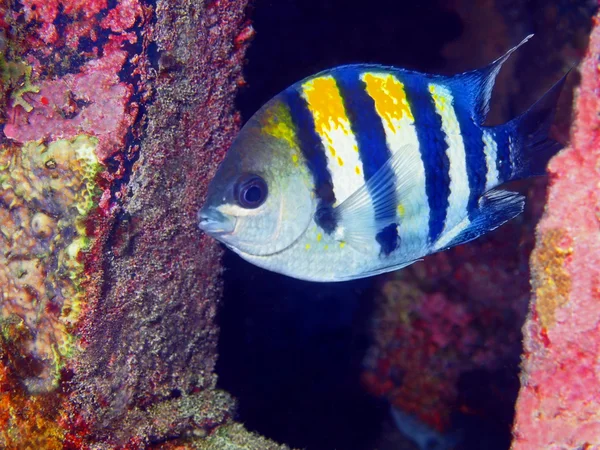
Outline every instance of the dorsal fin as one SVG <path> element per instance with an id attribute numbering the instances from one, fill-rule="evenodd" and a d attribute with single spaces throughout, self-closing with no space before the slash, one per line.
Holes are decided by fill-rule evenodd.
<path id="1" fill-rule="evenodd" d="M 464 92 L 467 99 L 472 110 L 473 118 L 477 124 L 482 125 L 485 120 L 490 108 L 490 101 L 493 87 L 497 76 L 502 66 L 510 56 L 514 52 L 532 37 L 532 33 L 522 40 L 519 44 L 512 48 L 499 58 L 484 68 L 466 72 L 454 76 L 450 78 L 449 83 L 455 92 Z"/>

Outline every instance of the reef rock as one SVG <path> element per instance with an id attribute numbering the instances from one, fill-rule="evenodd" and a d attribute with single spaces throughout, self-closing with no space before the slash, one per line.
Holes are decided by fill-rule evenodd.
<path id="1" fill-rule="evenodd" d="M 196 213 L 205 193 L 206 186 L 240 125 L 233 104 L 237 87 L 242 84 L 241 65 L 252 30 L 245 16 L 246 0 L 221 1 L 59 0 L 8 1 L 0 4 L 0 92 L 2 97 L 0 163 L 0 448 L 146 448 L 153 445 L 169 448 L 281 449 L 285 448 L 249 433 L 232 420 L 235 403 L 229 394 L 216 389 L 217 325 L 214 318 L 221 292 L 219 247 L 196 230 Z"/>
<path id="2" fill-rule="evenodd" d="M 576 98 L 574 123 L 572 127 L 570 147 L 564 150 L 552 160 L 549 167 L 550 181 L 546 211 L 537 228 L 537 242 L 531 257 L 533 299 L 524 329 L 525 349 L 522 365 L 521 386 L 516 409 L 513 449 L 520 450 L 549 448 L 572 449 L 600 448 L 600 367 L 597 362 L 600 351 L 600 99 L 600 70 L 598 63 L 600 56 L 600 28 L 596 17 L 587 55 L 581 67 L 582 80 Z"/>

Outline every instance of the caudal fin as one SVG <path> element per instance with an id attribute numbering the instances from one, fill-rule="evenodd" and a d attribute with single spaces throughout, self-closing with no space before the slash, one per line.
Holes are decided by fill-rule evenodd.
<path id="1" fill-rule="evenodd" d="M 553 140 L 548 137 L 549 130 L 554 118 L 556 106 L 568 72 L 533 105 L 524 113 L 506 124 L 515 133 L 518 144 L 514 148 L 513 161 L 514 167 L 511 179 L 515 180 L 544 174 L 549 160 L 564 146 L 558 142 Z"/>

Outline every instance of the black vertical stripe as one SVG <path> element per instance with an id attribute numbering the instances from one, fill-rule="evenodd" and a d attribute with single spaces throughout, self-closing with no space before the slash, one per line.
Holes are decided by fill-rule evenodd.
<path id="1" fill-rule="evenodd" d="M 455 102 L 455 111 L 463 140 L 466 158 L 466 168 L 469 185 L 469 198 L 467 208 L 470 219 L 478 209 L 479 199 L 485 190 L 487 170 L 483 138 L 483 131 L 473 120 L 469 112 L 468 108 L 462 108 L 459 102 Z"/>
<path id="2" fill-rule="evenodd" d="M 429 236 L 430 242 L 435 242 L 440 236 L 443 229 L 449 205 L 450 185 L 450 178 L 449 173 L 450 163 L 447 154 L 448 146 L 440 117 L 436 111 L 434 101 L 429 91 L 427 78 L 420 74 L 406 73 L 403 79 L 405 87 L 405 94 L 414 118 L 421 156 L 423 162 L 425 175 L 426 193 L 430 210 L 429 225 Z"/>
<path id="3" fill-rule="evenodd" d="M 386 136 L 382 121 L 376 110 L 374 100 L 367 94 L 366 85 L 360 78 L 362 71 L 355 67 L 347 67 L 336 69 L 333 74 L 345 106 L 346 113 L 350 122 L 352 131 L 358 144 L 359 156 L 363 166 L 364 178 L 366 182 L 379 170 L 392 170 L 386 164 L 391 156 L 391 152 L 387 145 Z M 380 244 L 382 253 L 388 255 L 399 246 L 399 238 L 395 224 L 378 231 L 376 238 Z M 384 208 L 378 208 L 375 204 L 375 221 L 381 221 L 386 220 L 389 224 L 389 218 L 395 219 L 397 201 L 393 201 Z M 389 192 L 377 193 L 377 197 L 382 197 L 396 196 L 395 185 L 390 185 Z M 370 189 L 371 197 L 376 197 Z"/>
<path id="4" fill-rule="evenodd" d="M 333 211 L 332 205 L 336 202 L 331 175 L 327 167 L 327 161 L 324 148 L 321 140 L 315 129 L 314 119 L 306 101 L 299 92 L 300 86 L 292 86 L 281 94 L 285 102 L 289 106 L 291 118 L 294 125 L 300 148 L 309 169 L 313 177 L 315 188 L 315 194 L 319 200 L 318 208 L 315 218 L 318 225 L 327 233 L 331 233 L 337 228 L 337 220 Z"/>

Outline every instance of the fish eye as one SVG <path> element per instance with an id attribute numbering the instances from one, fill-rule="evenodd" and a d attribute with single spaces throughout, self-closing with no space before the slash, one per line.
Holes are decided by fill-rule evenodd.
<path id="1" fill-rule="evenodd" d="M 234 189 L 236 202 L 243 208 L 252 209 L 256 208 L 262 205 L 267 198 L 268 188 L 264 179 L 257 175 L 251 174 L 246 174 L 239 179 L 236 184 Z"/>

